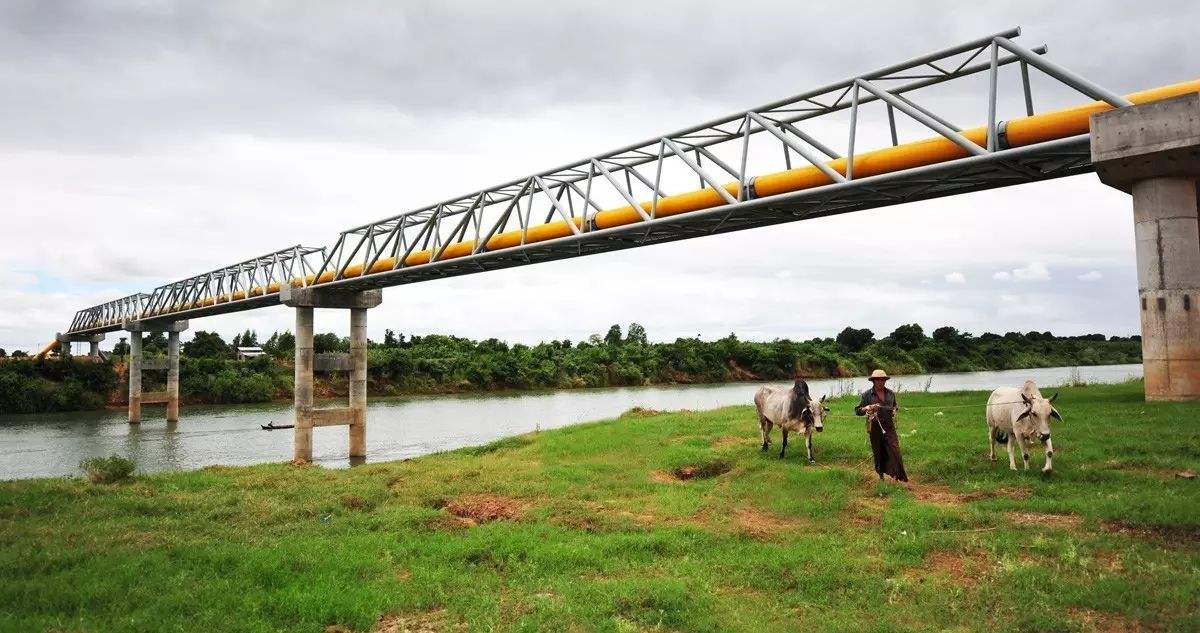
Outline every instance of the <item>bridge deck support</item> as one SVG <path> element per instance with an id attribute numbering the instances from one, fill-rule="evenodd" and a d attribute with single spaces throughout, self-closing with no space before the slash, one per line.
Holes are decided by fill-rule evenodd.
<path id="1" fill-rule="evenodd" d="M 1200 92 L 1096 115 L 1091 118 L 1092 158 L 1102 182 L 1132 194 L 1141 320 L 1146 400 L 1200 400 L 1200 214 L 1197 195 L 1197 180 L 1200 176 Z"/>
<path id="2" fill-rule="evenodd" d="M 359 460 L 366 457 L 367 349 L 367 310 L 381 304 L 382 290 L 351 292 L 316 291 L 310 288 L 292 288 L 285 285 L 280 294 L 281 302 L 296 309 L 294 401 L 295 405 L 294 460 L 298 462 L 310 462 L 312 458 L 312 435 L 314 426 L 349 425 L 349 458 Z M 349 407 L 316 409 L 313 405 L 313 379 L 314 365 L 313 332 L 313 308 L 349 309 L 351 317 Z"/>
<path id="3" fill-rule="evenodd" d="M 65 358 L 71 355 L 71 343 L 78 342 L 85 342 L 89 343 L 89 358 L 95 360 L 99 358 L 99 344 L 104 338 L 104 334 L 87 335 L 69 334 L 60 333 L 56 335 L 56 340 L 60 343 L 59 350 L 60 357 Z"/>
<path id="4" fill-rule="evenodd" d="M 130 333 L 128 371 L 129 394 L 128 399 L 128 420 L 130 424 L 141 423 L 141 407 L 143 403 L 167 403 L 166 419 L 170 422 L 177 422 L 179 418 L 179 334 L 187 329 L 188 321 L 176 321 L 163 324 L 152 324 L 137 322 L 131 322 L 126 325 L 126 330 Z M 143 336 L 145 332 L 155 333 L 166 332 L 168 336 L 168 353 L 166 361 L 167 378 L 165 392 L 149 394 L 144 394 L 142 390 L 143 356 Z M 164 368 L 158 361 L 155 368 L 160 369 Z"/>

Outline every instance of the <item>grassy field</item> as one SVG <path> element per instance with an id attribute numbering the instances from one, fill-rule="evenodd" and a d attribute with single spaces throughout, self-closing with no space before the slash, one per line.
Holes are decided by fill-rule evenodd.
<path id="1" fill-rule="evenodd" d="M 708 412 L 631 412 L 618 419 L 503 440 L 487 446 L 346 470 L 277 464 L 144 476 L 117 485 L 94 485 L 81 478 L 0 483 L 0 629 L 7 631 L 354 631 L 523 630 L 614 631 L 830 630 L 857 631 L 955 630 L 1035 631 L 1200 630 L 1200 481 L 1175 478 L 1175 472 L 1200 467 L 1200 403 L 1143 403 L 1140 384 L 1064 388 L 1057 404 L 1066 419 L 1055 428 L 1055 473 L 1042 476 L 1040 448 L 1029 472 L 1010 472 L 1005 461 L 988 463 L 981 406 L 985 393 L 901 394 L 900 428 L 911 485 L 878 484 L 870 469 L 863 420 L 850 415 L 850 399 L 835 401 L 811 467 L 797 441 L 785 461 L 759 451 L 753 409 L 735 406 Z"/>

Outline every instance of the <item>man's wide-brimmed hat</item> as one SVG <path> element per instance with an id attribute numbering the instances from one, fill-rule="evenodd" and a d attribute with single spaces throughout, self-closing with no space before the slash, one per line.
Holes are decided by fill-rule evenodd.
<path id="1" fill-rule="evenodd" d="M 889 377 L 886 372 L 881 369 L 877 369 L 872 371 L 869 377 L 870 380 L 874 380 L 881 379 L 887 381 Z"/>

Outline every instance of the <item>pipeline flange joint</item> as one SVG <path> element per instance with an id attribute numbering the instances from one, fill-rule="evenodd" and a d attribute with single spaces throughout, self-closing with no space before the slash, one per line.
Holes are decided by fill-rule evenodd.
<path id="1" fill-rule="evenodd" d="M 1007 133 L 1008 121 L 1001 121 L 997 123 L 996 132 L 996 151 L 1009 149 L 1011 148 Z"/>

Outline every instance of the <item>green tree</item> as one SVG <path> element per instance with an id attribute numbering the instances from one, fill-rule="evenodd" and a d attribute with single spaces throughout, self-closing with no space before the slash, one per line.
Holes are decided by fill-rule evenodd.
<path id="1" fill-rule="evenodd" d="M 922 328 L 919 324 L 913 323 L 899 326 L 888 336 L 899 348 L 909 351 L 916 349 L 925 341 L 925 336 Z"/>
<path id="2" fill-rule="evenodd" d="M 648 337 L 645 329 L 641 324 L 634 322 L 629 325 L 626 335 L 625 341 L 627 344 L 638 345 L 648 345 Z"/>
<path id="3" fill-rule="evenodd" d="M 7 357 L 7 352 L 2 348 L 0 348 L 0 358 L 4 358 Z"/>
<path id="4" fill-rule="evenodd" d="M 858 329 L 848 326 L 841 331 L 836 338 L 838 346 L 849 352 L 858 352 L 874 341 L 874 334 L 871 330 L 866 328 Z"/>
<path id="5" fill-rule="evenodd" d="M 604 344 L 611 346 L 619 346 L 622 342 L 622 334 L 620 326 L 618 324 L 614 324 L 609 329 L 604 338 Z"/>
<path id="6" fill-rule="evenodd" d="M 183 345 L 183 353 L 187 356 L 194 358 L 228 358 L 231 354 L 231 350 L 218 333 L 200 330 L 195 333 L 194 337 Z"/>
<path id="7" fill-rule="evenodd" d="M 123 337 L 114 345 L 112 353 L 116 356 L 127 356 L 129 353 L 129 344 L 126 339 Z"/>
<path id="8" fill-rule="evenodd" d="M 166 354 L 167 340 L 165 333 L 161 332 L 154 332 L 144 336 L 142 348 L 144 354 Z"/>
<path id="9" fill-rule="evenodd" d="M 14 358 L 25 358 L 28 356 L 26 352 L 22 350 L 17 349 L 12 352 L 11 357 Z"/>

